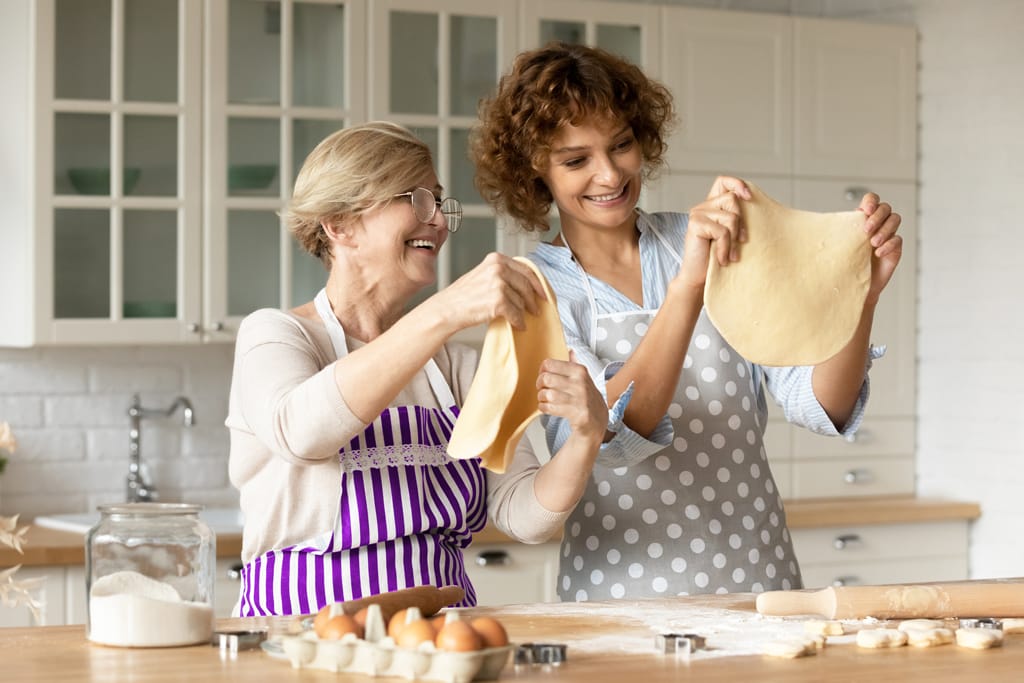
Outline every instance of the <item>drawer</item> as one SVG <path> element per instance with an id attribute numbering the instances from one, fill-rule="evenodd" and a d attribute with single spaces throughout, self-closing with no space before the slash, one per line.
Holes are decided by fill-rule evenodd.
<path id="1" fill-rule="evenodd" d="M 560 542 L 553 542 L 534 545 L 511 543 L 472 545 L 465 552 L 466 569 L 476 591 L 478 605 L 487 606 L 555 601 Z"/>
<path id="2" fill-rule="evenodd" d="M 890 456 L 868 458 L 852 457 L 807 461 L 794 461 L 792 472 L 792 499 L 872 496 L 912 495 L 915 490 L 915 464 L 913 456 L 899 457 Z"/>
<path id="3" fill-rule="evenodd" d="M 968 547 L 967 521 L 946 521 L 925 523 L 794 529 L 790 530 L 795 552 L 802 565 L 826 564 L 845 564 L 856 561 L 868 561 L 966 555 Z"/>
<path id="4" fill-rule="evenodd" d="M 805 588 L 819 588 L 838 585 L 874 585 L 900 583 L 919 583 L 939 581 L 959 581 L 968 579 L 968 561 L 966 555 L 958 556 L 906 559 L 874 562 L 870 561 L 858 561 L 839 564 L 825 564 L 801 563 L 801 567 Z"/>
<path id="5" fill-rule="evenodd" d="M 915 422 L 913 418 L 872 418 L 865 419 L 858 431 L 849 439 L 819 435 L 802 428 L 795 428 L 792 437 L 792 456 L 795 460 L 812 458 L 831 457 L 895 456 L 901 455 L 913 456 L 915 448 Z"/>

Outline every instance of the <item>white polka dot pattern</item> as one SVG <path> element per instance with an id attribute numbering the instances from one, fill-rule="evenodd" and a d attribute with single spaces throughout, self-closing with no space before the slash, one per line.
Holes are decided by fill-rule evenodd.
<path id="1" fill-rule="evenodd" d="M 762 426 L 767 424 L 748 363 L 730 349 L 702 312 L 668 414 L 674 424 L 675 436 L 670 446 L 635 466 L 610 469 L 598 465 L 581 502 L 572 515 L 564 538 L 558 592 L 562 600 L 591 600 L 783 589 L 802 585 L 782 511 L 782 504 L 764 455 Z M 607 361 L 624 361 L 648 331 L 649 321 L 636 314 L 598 317 L 596 344 L 598 355 Z"/>

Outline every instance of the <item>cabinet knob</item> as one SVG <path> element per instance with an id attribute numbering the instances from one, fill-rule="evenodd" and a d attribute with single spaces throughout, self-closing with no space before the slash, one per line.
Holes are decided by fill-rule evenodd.
<path id="1" fill-rule="evenodd" d="M 841 587 L 851 585 L 856 585 L 861 583 L 859 577 L 851 575 L 845 575 L 834 578 L 831 584 L 834 587 Z"/>
<path id="2" fill-rule="evenodd" d="M 858 202 L 866 194 L 871 191 L 868 187 L 854 186 L 847 188 L 844 192 L 844 196 L 847 201 Z"/>
<path id="3" fill-rule="evenodd" d="M 843 475 L 843 481 L 847 484 L 853 485 L 867 483 L 872 479 L 871 471 L 864 469 L 852 469 L 846 471 Z"/>
<path id="4" fill-rule="evenodd" d="M 193 333 L 198 333 L 202 330 L 200 324 L 196 322 L 191 322 L 193 323 L 188 323 L 187 327 L 187 331 Z"/>
<path id="5" fill-rule="evenodd" d="M 851 544 L 861 543 L 861 537 L 857 534 L 843 534 L 835 538 L 833 542 L 833 547 L 837 550 L 844 550 Z"/>
<path id="6" fill-rule="evenodd" d="M 210 330 L 214 332 L 219 332 L 225 330 L 225 325 L 221 322 L 218 321 L 211 325 Z"/>
<path id="7" fill-rule="evenodd" d="M 477 565 L 486 567 L 489 566 L 503 566 L 511 563 L 511 559 L 507 551 L 501 550 L 488 550 L 478 553 L 475 560 Z"/>
<path id="8" fill-rule="evenodd" d="M 243 563 L 235 563 L 230 566 L 226 572 L 227 577 L 231 580 L 240 581 L 241 577 L 241 573 L 244 567 Z"/>

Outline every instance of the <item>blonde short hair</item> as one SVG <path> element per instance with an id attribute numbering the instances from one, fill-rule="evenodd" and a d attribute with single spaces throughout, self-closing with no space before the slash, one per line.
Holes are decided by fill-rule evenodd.
<path id="1" fill-rule="evenodd" d="M 321 224 L 326 221 L 347 221 L 391 200 L 394 195 L 408 190 L 434 165 L 429 147 L 405 127 L 388 122 L 376 121 L 339 130 L 324 139 L 310 152 L 297 176 L 292 196 L 282 215 L 290 232 L 304 249 L 318 258 L 329 268 L 331 260 L 329 244 Z"/>

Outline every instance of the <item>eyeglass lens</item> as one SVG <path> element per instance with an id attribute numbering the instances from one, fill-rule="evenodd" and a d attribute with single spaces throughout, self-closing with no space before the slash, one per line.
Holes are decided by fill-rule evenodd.
<path id="1" fill-rule="evenodd" d="M 411 194 L 411 200 L 414 212 L 419 221 L 428 222 L 432 219 L 439 203 L 432 191 L 425 188 L 415 188 Z M 440 209 L 447 222 L 447 229 L 454 233 L 461 223 L 462 213 L 461 205 L 456 198 L 449 197 L 440 201 Z"/>

